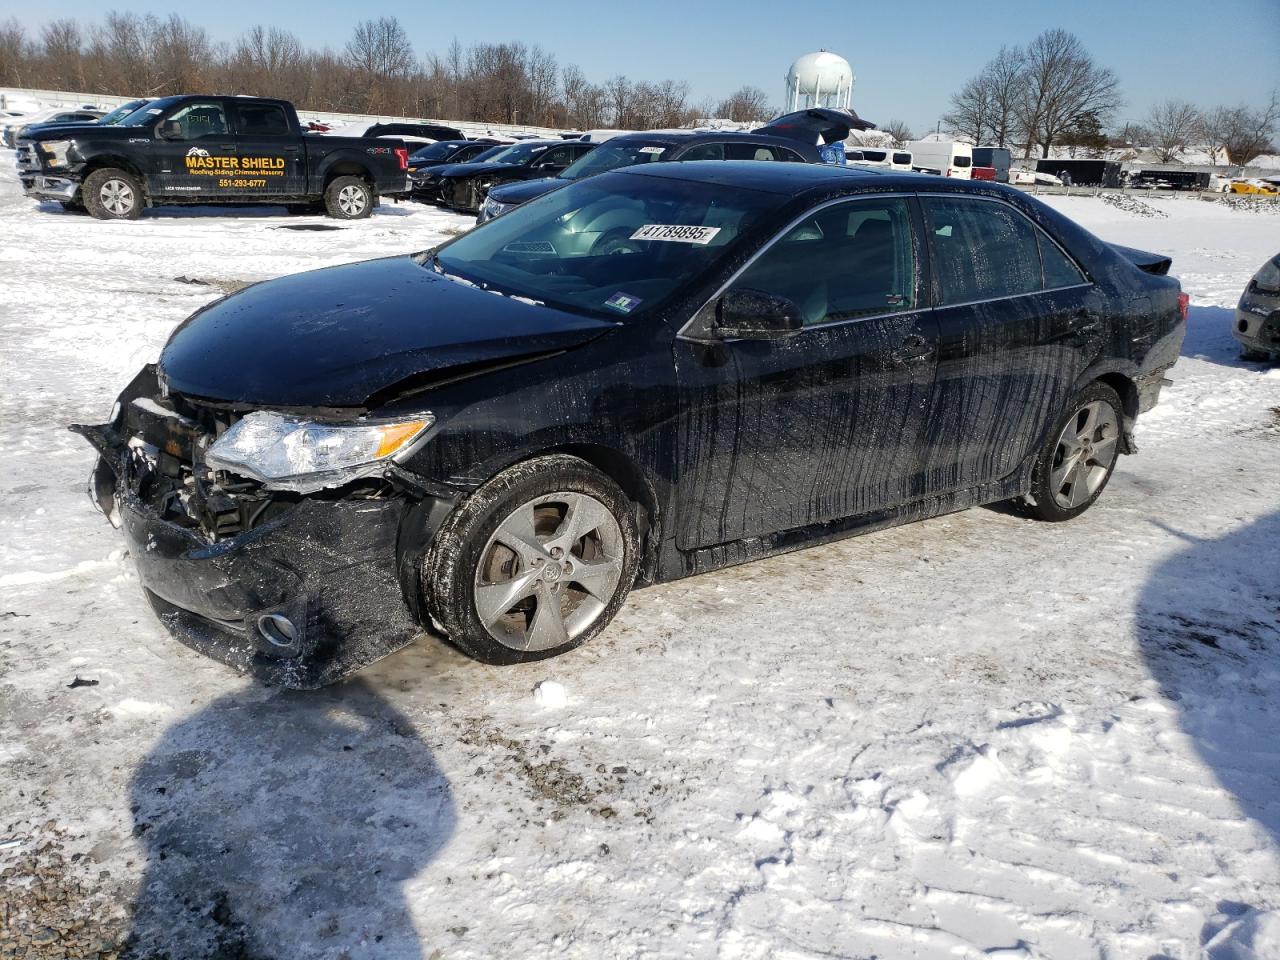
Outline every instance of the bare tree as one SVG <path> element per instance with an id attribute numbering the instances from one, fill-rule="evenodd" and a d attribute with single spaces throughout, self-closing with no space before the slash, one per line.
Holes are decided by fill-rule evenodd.
<path id="1" fill-rule="evenodd" d="M 717 105 L 714 112 L 717 117 L 746 123 L 767 121 L 775 115 L 775 111 L 770 107 L 768 95 L 758 87 L 745 85 Z"/>
<path id="2" fill-rule="evenodd" d="M 42 53 L 44 65 L 51 86 L 60 89 L 81 89 L 86 85 L 82 67 L 82 35 L 78 22 L 73 19 L 60 19 L 45 25 L 42 31 Z"/>
<path id="3" fill-rule="evenodd" d="M 408 79 L 415 66 L 415 57 L 407 34 L 396 17 L 383 17 L 359 22 L 345 49 L 347 63 L 358 79 L 364 95 L 363 110 L 378 112 L 391 106 L 395 98 L 395 88 L 398 83 Z"/>
<path id="4" fill-rule="evenodd" d="M 958 93 L 952 95 L 950 111 L 942 118 L 949 132 L 976 145 L 982 143 L 991 124 L 992 106 L 989 87 L 985 81 L 985 74 L 980 74 L 965 82 Z"/>
<path id="5" fill-rule="evenodd" d="M 0 23 L 0 81 L 6 84 L 20 87 L 28 82 L 24 69 L 30 59 L 29 49 L 25 31 L 21 23 L 14 16 Z"/>
<path id="6" fill-rule="evenodd" d="M 1064 132 L 1091 114 L 1104 126 L 1121 103 L 1117 79 L 1112 71 L 1097 64 L 1078 38 L 1066 30 L 1056 28 L 1043 32 L 1025 50 L 1024 89 L 1016 108 L 1018 125 L 1026 143 L 1024 157 L 1030 157 L 1033 147 L 1038 146 L 1046 157 Z"/>
<path id="7" fill-rule="evenodd" d="M 1197 137 L 1209 151 L 1211 164 L 1216 166 L 1220 158 L 1224 164 L 1230 162 L 1225 147 L 1225 141 L 1228 133 L 1230 108 L 1219 106 L 1201 112 L 1199 125 L 1196 133 Z"/>
<path id="8" fill-rule="evenodd" d="M 1273 148 L 1273 138 L 1280 127 L 1280 88 L 1275 88 L 1265 106 L 1254 109 L 1241 105 L 1223 110 L 1222 146 L 1229 162 L 1242 166 L 1251 163 L 1253 159 Z"/>
<path id="9" fill-rule="evenodd" d="M 906 123 L 900 120 L 892 119 L 878 128 L 891 138 L 896 146 L 901 147 L 910 141 L 914 140 L 915 136 Z"/>
<path id="10" fill-rule="evenodd" d="M 1153 107 L 1148 115 L 1145 128 L 1161 162 L 1168 163 L 1175 161 L 1185 152 L 1202 126 L 1202 119 L 1199 111 L 1191 104 L 1181 100 L 1170 99 Z"/>

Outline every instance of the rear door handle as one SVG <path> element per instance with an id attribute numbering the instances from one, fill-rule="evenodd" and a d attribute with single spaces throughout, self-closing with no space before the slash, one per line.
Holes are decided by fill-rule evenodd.
<path id="1" fill-rule="evenodd" d="M 932 353 L 932 346 L 926 338 L 917 334 L 911 334 L 904 338 L 897 348 L 892 351 L 890 355 L 893 360 L 899 362 L 911 362 L 927 359 Z"/>
<path id="2" fill-rule="evenodd" d="M 300 148 L 297 146 L 286 146 L 282 149 L 287 153 L 291 153 L 295 154 L 298 153 Z"/>

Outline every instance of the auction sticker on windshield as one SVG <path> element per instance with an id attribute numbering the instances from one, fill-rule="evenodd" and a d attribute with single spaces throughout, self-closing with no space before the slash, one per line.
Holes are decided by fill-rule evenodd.
<path id="1" fill-rule="evenodd" d="M 719 233 L 721 228 L 689 225 L 673 225 L 652 224 L 642 226 L 631 235 L 630 239 L 637 240 L 659 241 L 689 243 L 703 245 L 707 244 Z"/>

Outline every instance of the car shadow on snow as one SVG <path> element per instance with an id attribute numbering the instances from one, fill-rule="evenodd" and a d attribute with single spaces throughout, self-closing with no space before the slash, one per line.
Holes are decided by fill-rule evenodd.
<path id="1" fill-rule="evenodd" d="M 1147 581 L 1136 604 L 1136 622 L 1143 655 L 1162 692 L 1178 714 L 1180 726 L 1223 788 L 1231 793 L 1242 812 L 1266 830 L 1276 845 L 1280 843 L 1280 694 L 1280 510 L 1217 539 L 1197 539 L 1168 528 L 1188 545 L 1163 563 Z M 1224 902 L 1201 934 L 1207 957 L 1253 956 L 1238 950 L 1253 946 L 1254 929 L 1271 922 L 1247 904 Z"/>
<path id="2" fill-rule="evenodd" d="M 319 692 L 298 693 L 250 687 L 218 700 L 169 729 L 136 770 L 130 790 L 135 833 L 149 856 L 122 959 L 251 960 L 262 958 L 346 956 L 350 950 L 410 960 L 421 956 L 420 941 L 402 889 L 432 860 L 454 832 L 455 812 L 449 784 L 409 721 L 365 683 L 357 679 Z"/>

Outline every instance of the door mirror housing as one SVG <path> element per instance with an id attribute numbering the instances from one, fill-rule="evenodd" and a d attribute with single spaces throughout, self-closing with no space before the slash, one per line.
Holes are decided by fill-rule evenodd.
<path id="1" fill-rule="evenodd" d="M 726 292 L 716 304 L 712 332 L 721 339 L 765 340 L 783 339 L 799 333 L 804 325 L 799 307 L 789 299 L 759 290 L 738 289 Z"/>
<path id="2" fill-rule="evenodd" d="M 161 139 L 170 140 L 178 140 L 182 139 L 182 133 L 181 124 L 175 120 L 166 120 L 161 123 L 159 129 L 159 135 Z"/>

